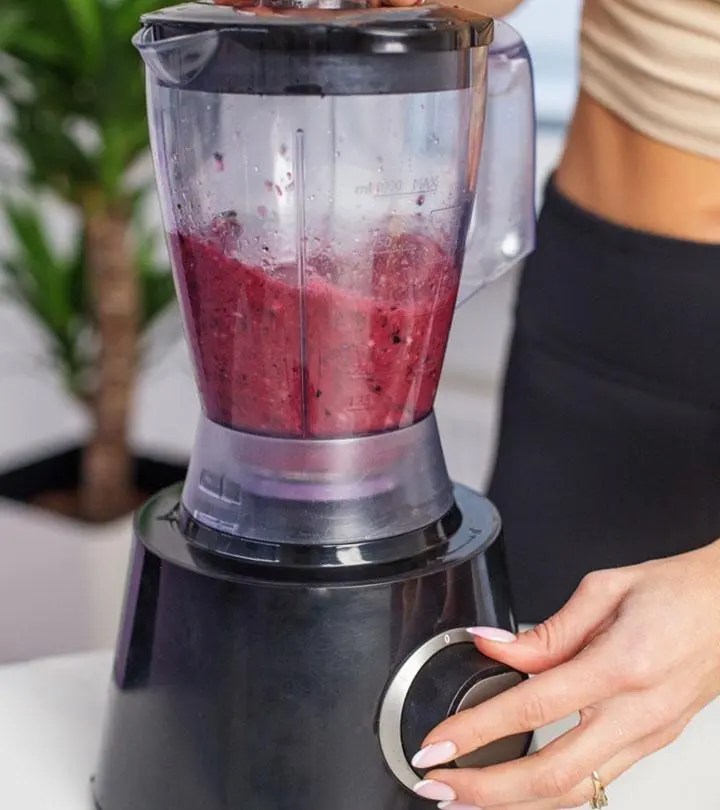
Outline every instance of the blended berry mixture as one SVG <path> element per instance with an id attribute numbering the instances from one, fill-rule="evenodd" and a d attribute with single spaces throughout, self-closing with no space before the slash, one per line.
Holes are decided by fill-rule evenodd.
<path id="1" fill-rule="evenodd" d="M 374 248 L 371 271 L 359 271 L 325 255 L 308 259 L 303 299 L 295 265 L 262 269 L 230 256 L 229 244 L 215 234 L 200 237 L 176 233 L 171 240 L 187 330 L 205 412 L 210 419 L 235 429 L 282 436 L 335 437 L 372 433 L 413 424 L 431 411 L 439 381 L 458 288 L 459 273 L 452 261 L 432 240 L 416 235 L 388 236 Z"/>

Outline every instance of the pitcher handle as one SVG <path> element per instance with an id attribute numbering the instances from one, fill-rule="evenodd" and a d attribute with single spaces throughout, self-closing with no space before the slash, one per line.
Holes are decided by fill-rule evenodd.
<path id="1" fill-rule="evenodd" d="M 494 41 L 490 47 L 487 68 L 487 97 L 484 132 L 477 177 L 476 194 L 471 218 L 458 299 L 458 306 L 488 283 L 501 275 L 531 253 L 535 246 L 535 160 L 536 122 L 532 64 L 523 38 L 507 23 L 496 19 Z"/>

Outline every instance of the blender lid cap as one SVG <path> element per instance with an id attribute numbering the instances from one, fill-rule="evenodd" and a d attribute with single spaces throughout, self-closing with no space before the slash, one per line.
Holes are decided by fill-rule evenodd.
<path id="1" fill-rule="evenodd" d="M 493 22 L 491 18 L 454 8 L 428 5 L 402 8 L 370 7 L 362 0 L 261 0 L 257 3 L 239 1 L 232 5 L 218 4 L 208 0 L 199 0 L 146 13 L 141 19 L 143 26 L 153 27 L 157 40 L 207 30 L 221 31 L 239 44 L 257 50 L 290 52 L 392 54 L 427 52 L 457 51 L 491 45 L 493 37 Z"/>

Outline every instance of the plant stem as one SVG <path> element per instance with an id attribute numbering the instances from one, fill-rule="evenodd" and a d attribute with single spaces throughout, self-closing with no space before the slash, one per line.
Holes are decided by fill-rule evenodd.
<path id="1" fill-rule="evenodd" d="M 91 407 L 95 428 L 83 455 L 80 488 L 80 507 L 83 518 L 94 521 L 110 520 L 124 514 L 132 505 L 134 489 L 132 459 L 128 442 L 128 431 L 137 370 L 140 312 L 140 295 L 131 246 L 129 217 L 123 212 L 110 209 L 100 199 L 88 197 L 84 203 L 87 250 L 88 292 L 96 323 L 100 349 L 100 356 Z"/>

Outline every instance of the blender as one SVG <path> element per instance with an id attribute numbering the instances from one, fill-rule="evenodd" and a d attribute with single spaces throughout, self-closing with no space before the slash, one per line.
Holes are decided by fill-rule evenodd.
<path id="1" fill-rule="evenodd" d="M 135 516 L 133 549 L 94 795 L 99 810 L 417 810 L 430 805 L 411 791 L 422 776 L 409 762 L 426 734 L 444 718 L 519 684 L 524 675 L 479 655 L 465 627 L 483 624 L 514 630 L 496 512 L 482 495 L 450 482 L 432 410 L 454 311 L 484 284 L 527 255 L 534 241 L 534 114 L 530 63 L 522 40 L 508 25 L 456 9 L 428 6 L 389 10 L 343 0 L 311 3 L 278 1 L 250 7 L 189 3 L 147 14 L 134 41 L 147 66 L 148 111 L 155 171 L 177 291 L 203 409 L 185 484 L 156 494 Z M 522 734 L 488 745 L 453 765 L 479 767 L 526 755 L 533 735 Z"/>

